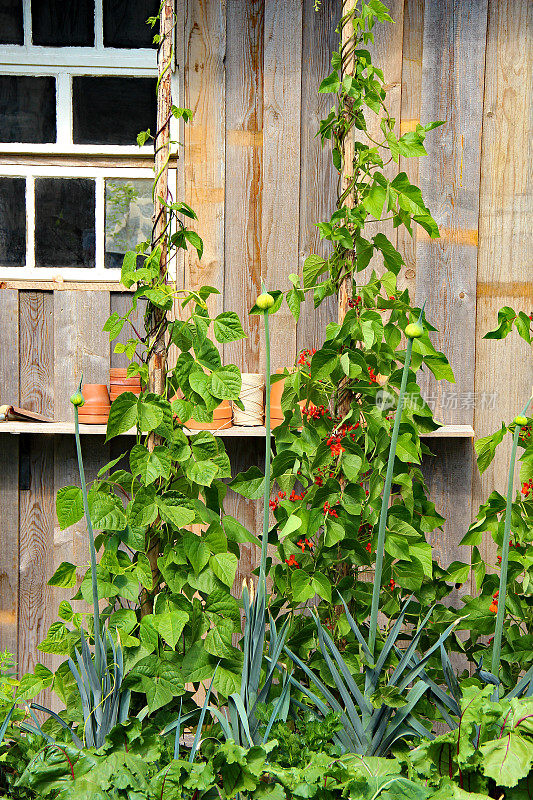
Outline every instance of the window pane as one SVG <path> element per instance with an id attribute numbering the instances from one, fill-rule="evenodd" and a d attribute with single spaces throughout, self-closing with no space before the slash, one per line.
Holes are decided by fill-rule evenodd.
<path id="1" fill-rule="evenodd" d="M 24 45 L 23 21 L 22 0 L 0 0 L 0 44 L 7 44 Z"/>
<path id="2" fill-rule="evenodd" d="M 56 142 L 56 116 L 55 79 L 51 77 L 38 77 L 7 75 L 0 75 L 0 142 L 51 143 Z"/>
<path id="3" fill-rule="evenodd" d="M 104 46 L 120 48 L 152 48 L 153 36 L 160 31 L 158 23 L 153 28 L 145 23 L 147 19 L 157 15 L 159 8 L 159 2 L 152 0 L 103 0 Z"/>
<path id="4" fill-rule="evenodd" d="M 12 178 L 0 177 L 0 266 L 25 266 L 26 234 L 25 178 Z"/>
<path id="5" fill-rule="evenodd" d="M 75 0 L 75 2 L 65 2 L 65 0 L 32 0 L 31 6 L 32 22 L 32 40 L 34 45 L 47 46 L 94 46 L 94 0 Z"/>
<path id="6" fill-rule="evenodd" d="M 148 179 L 141 179 L 129 180 L 118 179 L 114 180 L 106 180 L 105 199 L 105 268 L 121 268 L 124 254 L 127 250 L 133 250 L 139 242 L 151 239 L 153 206 L 152 201 L 152 181 Z"/>
<path id="7" fill-rule="evenodd" d="M 35 237 L 36 267 L 95 267 L 95 181 L 88 179 L 77 179 L 40 178 L 35 181 L 36 230 Z"/>
<path id="8" fill-rule="evenodd" d="M 156 79 L 146 78 L 95 77 L 78 76 L 73 78 L 73 142 L 81 144 L 114 144 L 127 145 L 136 144 L 137 133 L 148 128 L 154 132 L 156 119 Z"/>

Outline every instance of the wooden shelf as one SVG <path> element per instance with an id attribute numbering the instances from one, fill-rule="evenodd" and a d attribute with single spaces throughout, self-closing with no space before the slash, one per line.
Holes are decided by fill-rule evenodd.
<path id="1" fill-rule="evenodd" d="M 17 435 L 26 433 L 39 434 L 74 434 L 74 424 L 66 422 L 40 423 L 19 422 L 0 422 L 0 433 L 6 433 Z M 420 434 L 425 438 L 474 438 L 474 430 L 470 425 L 446 425 L 430 433 Z M 226 437 L 265 437 L 265 427 L 243 427 L 235 426 L 228 429 L 215 432 L 215 435 Z M 94 425 L 80 424 L 80 434 L 86 434 L 106 436 L 106 425 Z M 133 436 L 137 433 L 134 428 L 121 435 Z M 197 433 L 197 431 L 188 431 L 184 429 L 186 433 Z"/>

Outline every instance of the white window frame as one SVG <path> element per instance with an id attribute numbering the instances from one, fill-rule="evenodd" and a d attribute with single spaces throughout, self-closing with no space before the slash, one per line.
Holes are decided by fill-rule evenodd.
<path id="1" fill-rule="evenodd" d="M 24 45 L 0 45 L 0 75 L 50 76 L 56 78 L 56 142 L 43 144 L 25 143 L 0 143 L 0 177 L 20 177 L 26 179 L 26 265 L 17 267 L 0 266 L 0 279 L 42 282 L 56 279 L 73 280 L 81 282 L 120 282 L 120 270 L 104 267 L 105 243 L 105 211 L 104 182 L 106 178 L 150 178 L 153 182 L 153 143 L 140 147 L 136 145 L 90 145 L 73 143 L 72 77 L 76 76 L 157 77 L 157 48 L 140 48 L 134 49 L 103 47 L 103 0 L 95 0 L 95 40 L 93 46 L 79 47 L 55 47 L 33 46 L 31 39 L 31 0 L 23 0 Z M 96 180 L 95 224 L 96 246 L 94 268 L 74 267 L 41 268 L 35 266 L 35 202 L 34 181 L 35 177 L 86 177 Z M 94 166 L 72 166 L 71 161 L 87 156 L 96 158 L 100 156 L 116 157 L 121 166 L 101 167 L 96 160 Z M 172 168 L 169 172 L 169 193 L 176 200 L 177 184 L 177 170 Z M 171 118 L 171 139 L 176 141 L 178 137 L 178 122 Z M 178 78 L 175 70 L 172 77 L 173 98 L 178 98 Z M 57 156 L 70 160 L 64 165 L 57 166 Z M 146 158 L 147 167 L 138 166 L 139 157 Z M 21 161 L 14 165 L 11 158 L 15 154 L 20 155 Z M 126 167 L 128 158 L 135 158 L 136 163 Z M 177 143 L 171 146 L 171 154 L 177 153 Z M 54 159 L 54 165 L 47 165 L 47 158 Z M 1 164 L 3 155 L 11 163 Z M 40 165 L 35 165 L 35 158 L 40 157 Z"/>
<path id="2" fill-rule="evenodd" d="M 21 279 L 39 281 L 49 281 L 59 278 L 87 282 L 120 281 L 120 268 L 105 268 L 105 180 L 145 178 L 153 182 L 154 176 L 152 167 L 97 167 L 55 166 L 17 164 L 0 166 L 0 177 L 26 178 L 26 265 L 6 267 L 0 265 L 0 279 L 11 280 Z M 36 267 L 35 262 L 35 179 L 40 177 L 61 178 L 88 178 L 95 181 L 95 267 Z M 169 171 L 169 191 L 172 197 L 176 197 L 177 183 L 176 170 Z M 176 280 L 176 275 L 171 273 L 171 279 Z"/>

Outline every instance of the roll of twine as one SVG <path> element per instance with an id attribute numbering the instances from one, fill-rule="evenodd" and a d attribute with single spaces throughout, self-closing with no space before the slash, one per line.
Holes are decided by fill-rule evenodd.
<path id="1" fill-rule="evenodd" d="M 264 419 L 264 392 L 265 380 L 263 374 L 247 373 L 242 373 L 242 387 L 239 397 L 244 407 L 243 411 L 233 403 L 233 419 L 234 425 L 251 427 L 263 425 Z"/>

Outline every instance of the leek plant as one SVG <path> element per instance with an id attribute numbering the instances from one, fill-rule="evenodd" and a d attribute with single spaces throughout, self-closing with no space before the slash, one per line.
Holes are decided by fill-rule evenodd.
<path id="1" fill-rule="evenodd" d="M 94 654 L 92 654 L 82 630 L 81 637 L 81 652 L 74 648 L 76 662 L 70 657 L 68 663 L 79 693 L 83 716 L 83 737 L 78 736 L 60 716 L 46 707 L 33 703 L 30 708 L 39 710 L 50 715 L 64 728 L 69 731 L 73 741 L 77 747 L 99 747 L 103 745 L 107 735 L 116 724 L 125 722 L 128 717 L 130 698 L 130 690 L 123 687 L 124 670 L 123 653 L 118 632 L 116 646 L 107 629 L 102 629 L 99 610 L 96 551 L 92 524 L 90 515 L 79 431 L 79 407 L 83 405 L 84 401 L 81 391 L 83 375 L 77 391 L 70 399 L 74 407 L 75 439 L 83 502 L 89 540 L 93 605 Z M 34 715 L 32 715 L 37 727 L 26 724 L 22 727 L 35 733 L 44 735 Z"/>
<path id="2" fill-rule="evenodd" d="M 229 697 L 226 709 L 210 709 L 221 725 L 225 738 L 247 747 L 266 742 L 273 724 L 278 719 L 286 719 L 288 713 L 290 684 L 285 675 L 283 687 L 275 703 L 264 732 L 261 737 L 256 712 L 258 705 L 268 703 L 278 660 L 284 646 L 289 624 L 288 618 L 278 633 L 273 617 L 269 614 L 269 653 L 265 668 L 264 649 L 266 632 L 268 596 L 266 580 L 269 522 L 269 509 L 271 462 L 270 402 L 271 368 L 269 317 L 276 309 L 276 300 L 271 294 L 266 293 L 262 284 L 262 294 L 258 296 L 251 313 L 261 314 L 264 320 L 266 361 L 265 416 L 265 476 L 263 500 L 263 524 L 261 544 L 261 556 L 257 592 L 251 579 L 249 588 L 244 580 L 242 594 L 245 619 L 244 626 L 243 663 L 240 692 L 235 692 Z"/>
<path id="3" fill-rule="evenodd" d="M 318 634 L 319 647 L 332 677 L 337 694 L 332 693 L 318 676 L 289 649 L 285 650 L 294 663 L 306 674 L 318 694 L 291 678 L 289 680 L 315 707 L 319 716 L 325 716 L 333 711 L 341 714 L 343 728 L 337 735 L 338 743 L 343 750 L 366 755 L 386 755 L 396 739 L 408 736 L 433 737 L 432 733 L 423 726 L 413 714 L 423 695 L 429 695 L 451 727 L 455 725 L 452 715 L 459 716 L 459 693 L 443 645 L 449 634 L 460 620 L 451 624 L 428 651 L 419 659 L 416 649 L 432 612 L 432 608 L 418 628 L 405 652 L 400 651 L 397 642 L 411 598 L 405 603 L 380 652 L 376 657 L 379 601 L 382 578 L 387 520 L 397 446 L 414 339 L 423 335 L 423 307 L 418 320 L 406 326 L 407 345 L 396 414 L 392 432 L 378 527 L 375 572 L 367 642 L 350 613 L 342 597 L 348 623 L 361 648 L 364 659 L 364 689 L 360 687 L 329 634 L 322 625 L 317 615 L 313 614 Z M 432 655 L 440 648 L 445 678 L 452 695 L 445 692 L 426 675 L 425 667 Z M 389 677 L 391 656 L 395 656 L 399 661 Z"/>

